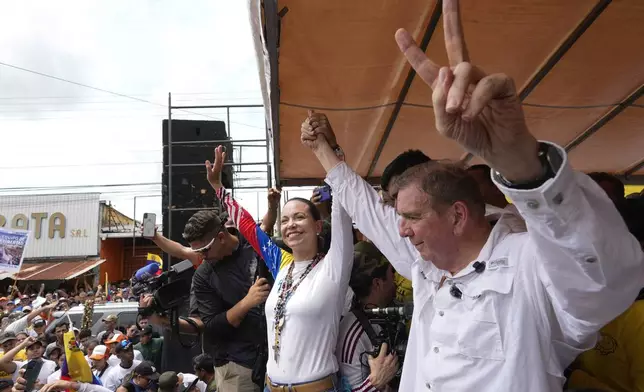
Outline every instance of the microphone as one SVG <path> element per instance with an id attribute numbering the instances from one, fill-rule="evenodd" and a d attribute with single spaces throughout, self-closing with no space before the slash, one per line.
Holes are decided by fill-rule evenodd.
<path id="1" fill-rule="evenodd" d="M 365 313 L 375 315 L 394 315 L 401 316 L 405 318 L 410 318 L 413 313 L 413 303 L 409 302 L 404 304 L 403 306 L 395 307 L 374 308 L 364 309 Z"/>
<path id="2" fill-rule="evenodd" d="M 461 299 L 462 297 L 462 292 L 456 285 L 452 285 L 451 289 L 450 290 L 450 295 L 454 297 L 454 298 Z"/>
<path id="3" fill-rule="evenodd" d="M 140 281 L 146 280 L 154 276 L 156 276 L 159 271 L 159 264 L 155 263 L 151 263 L 136 271 L 134 275 L 135 280 Z"/>
<path id="4" fill-rule="evenodd" d="M 473 263 L 473 267 L 476 273 L 481 273 L 485 271 L 486 265 L 485 261 L 481 262 L 477 261 L 478 262 Z"/>

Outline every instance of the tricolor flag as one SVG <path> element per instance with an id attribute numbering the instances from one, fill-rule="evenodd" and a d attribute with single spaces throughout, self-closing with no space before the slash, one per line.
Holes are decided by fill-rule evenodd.
<path id="1" fill-rule="evenodd" d="M 87 383 L 91 383 L 97 385 L 102 385 L 100 381 L 92 372 L 89 365 L 76 341 L 74 332 L 71 330 L 64 334 L 64 341 L 65 357 L 61 369 L 61 379 L 63 380 Z"/>
<path id="2" fill-rule="evenodd" d="M 156 275 L 160 275 L 162 273 L 163 267 L 163 261 L 162 259 L 159 255 L 155 254 L 149 253 L 148 252 L 146 265 L 148 265 L 152 263 L 155 263 L 159 265 L 159 268 L 156 274 Z"/>

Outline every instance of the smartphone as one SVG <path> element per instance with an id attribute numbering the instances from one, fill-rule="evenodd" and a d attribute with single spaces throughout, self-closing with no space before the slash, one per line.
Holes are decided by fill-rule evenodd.
<path id="1" fill-rule="evenodd" d="M 144 213 L 143 220 L 143 237 L 146 238 L 153 238 L 155 234 L 156 218 L 156 214 L 154 213 Z"/>
<path id="2" fill-rule="evenodd" d="M 325 202 L 331 200 L 331 189 L 329 185 L 325 185 L 320 187 L 316 188 L 316 192 L 320 195 L 320 202 Z"/>
<path id="3" fill-rule="evenodd" d="M 40 371 L 39 367 L 37 366 L 38 362 L 36 360 L 32 360 L 27 363 L 26 369 L 23 376 L 26 381 L 25 388 L 24 390 L 27 392 L 33 391 L 34 387 L 39 375 Z"/>

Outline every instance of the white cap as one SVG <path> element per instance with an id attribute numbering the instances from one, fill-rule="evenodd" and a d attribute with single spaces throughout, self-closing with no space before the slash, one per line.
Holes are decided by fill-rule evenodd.
<path id="1" fill-rule="evenodd" d="M 91 356 L 89 356 L 90 359 L 95 360 L 99 360 L 103 359 L 106 355 L 107 351 L 107 347 L 104 345 L 97 345 L 94 349 Z"/>

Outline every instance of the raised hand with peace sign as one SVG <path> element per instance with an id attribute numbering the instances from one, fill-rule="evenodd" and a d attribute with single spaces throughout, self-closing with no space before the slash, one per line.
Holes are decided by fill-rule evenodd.
<path id="1" fill-rule="evenodd" d="M 542 166 L 538 158 L 538 143 L 534 136 L 528 131 L 520 101 L 513 81 L 508 75 L 502 74 L 487 75 L 479 68 L 471 63 L 462 29 L 458 0 L 443 0 L 443 15 L 445 43 L 450 66 L 440 66 L 429 59 L 417 45 L 407 31 L 403 29 L 398 30 L 395 36 L 400 49 L 417 73 L 433 91 L 432 97 L 437 130 L 443 135 L 456 141 L 467 151 L 480 157 L 509 181 L 518 183 L 531 181 L 541 176 L 543 171 Z"/>

